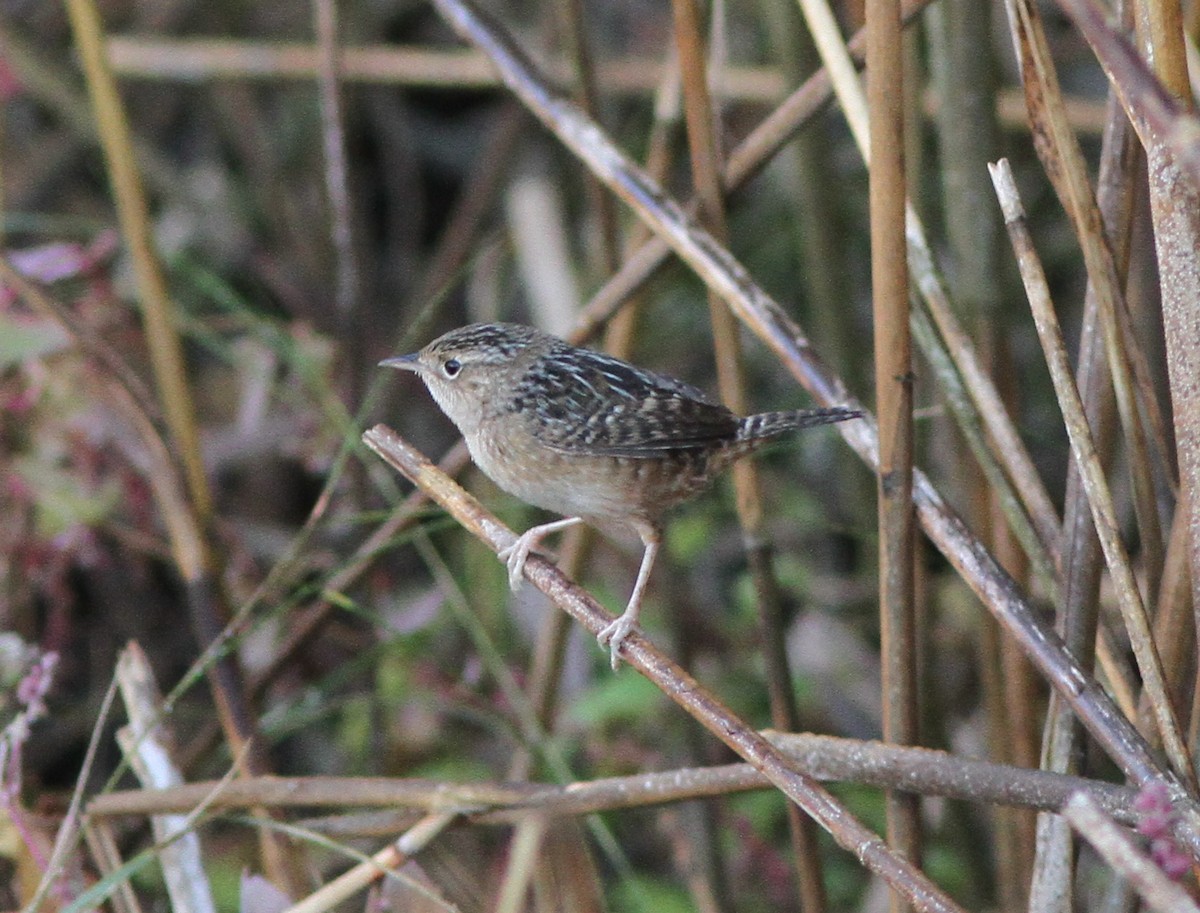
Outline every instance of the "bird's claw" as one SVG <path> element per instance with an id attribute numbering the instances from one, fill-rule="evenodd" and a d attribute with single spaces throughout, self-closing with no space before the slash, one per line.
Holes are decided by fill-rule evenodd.
<path id="1" fill-rule="evenodd" d="M 618 670 L 621 662 L 620 651 L 626 638 L 639 628 L 636 617 L 631 617 L 624 613 L 600 631 L 598 641 L 602 647 L 606 647 L 610 650 L 611 666 L 614 672 Z"/>
<path id="2" fill-rule="evenodd" d="M 535 539 L 530 538 L 527 534 L 523 534 L 511 545 L 503 548 L 496 554 L 507 565 L 510 589 L 515 593 L 522 587 L 524 568 L 529 555 L 535 543 Z"/>

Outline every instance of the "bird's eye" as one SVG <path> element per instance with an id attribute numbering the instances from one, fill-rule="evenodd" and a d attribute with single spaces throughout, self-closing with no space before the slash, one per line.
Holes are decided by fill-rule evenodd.
<path id="1" fill-rule="evenodd" d="M 442 368 L 444 374 L 449 378 L 454 378 L 460 373 L 462 366 L 458 359 L 450 358 L 443 363 Z"/>

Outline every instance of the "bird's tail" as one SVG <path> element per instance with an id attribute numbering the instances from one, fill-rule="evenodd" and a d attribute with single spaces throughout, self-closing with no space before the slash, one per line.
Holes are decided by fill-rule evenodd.
<path id="1" fill-rule="evenodd" d="M 819 409 L 760 413 L 743 418 L 740 422 L 736 438 L 738 444 L 750 445 L 752 442 L 765 441 L 787 433 L 811 427 L 854 419 L 863 416 L 862 411 L 841 407 Z"/>

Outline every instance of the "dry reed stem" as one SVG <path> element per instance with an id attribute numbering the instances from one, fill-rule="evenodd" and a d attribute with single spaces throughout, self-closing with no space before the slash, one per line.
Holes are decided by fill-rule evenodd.
<path id="1" fill-rule="evenodd" d="M 1194 111 L 1196 106 L 1190 92 L 1190 83 L 1185 43 L 1188 32 L 1179 0 L 1162 0 L 1155 2 L 1136 0 L 1134 4 L 1138 40 L 1145 52 L 1146 59 L 1152 62 L 1154 74 L 1171 95 L 1178 100 L 1184 110 Z"/>
<path id="2" fill-rule="evenodd" d="M 1152 478 L 1151 447 L 1157 466 L 1170 467 L 1164 421 L 1158 406 L 1148 366 L 1132 326 L 1112 248 L 1107 242 L 1102 217 L 1088 180 L 1086 163 L 1078 141 L 1067 123 L 1055 68 L 1036 6 L 1026 0 L 1006 0 L 1014 46 L 1020 62 L 1037 154 L 1072 224 L 1081 247 L 1088 276 L 1088 290 L 1096 298 L 1117 405 L 1129 457 L 1134 505 L 1147 567 L 1148 591 L 1156 590 L 1163 560 L 1163 539 Z M 1141 416 L 1145 415 L 1153 432 L 1148 435 Z"/>
<path id="3" fill-rule="evenodd" d="M 509 838 L 504 876 L 495 891 L 496 900 L 494 906 L 496 913 L 519 913 L 526 909 L 526 895 L 533 880 L 541 843 L 545 835 L 545 820 L 537 817 L 531 817 L 519 823 Z"/>
<path id="4" fill-rule="evenodd" d="M 103 52 L 104 40 L 100 17 L 92 0 L 67 0 L 76 45 L 82 61 L 117 208 L 123 238 L 134 264 L 149 353 L 168 428 L 178 449 L 190 495 L 202 527 L 212 519 L 211 496 L 201 460 L 196 419 L 183 362 L 180 342 L 173 321 L 173 311 L 154 249 L 147 207 L 136 168 L 128 122 L 113 76 Z"/>
<path id="5" fill-rule="evenodd" d="M 841 381 L 819 360 L 798 326 L 751 279 L 743 268 L 614 146 L 604 133 L 541 80 L 528 60 L 494 23 L 460 0 L 437 0 L 438 9 L 457 30 L 488 52 L 509 88 L 589 167 L 595 171 L 694 268 L 704 281 L 719 290 L 739 316 L 822 405 L 858 405 Z M 923 528 L 969 586 L 1019 643 L 1054 688 L 1064 696 L 1109 755 L 1136 782 L 1143 785 L 1162 779 L 1181 813 L 1176 830 L 1194 852 L 1200 852 L 1200 816 L 1180 783 L 1163 770 L 1135 729 L 1069 652 L 1055 633 L 1045 626 L 1002 568 L 946 504 L 927 477 L 917 470 L 914 475 L 914 499 Z M 877 443 L 874 424 L 870 418 L 837 426 L 843 437 L 869 466 L 875 467 Z"/>
<path id="6" fill-rule="evenodd" d="M 1016 489 L 1042 544 L 1038 549 L 1023 534 L 1024 524 L 1020 512 L 1012 511 L 1010 499 L 1002 499 L 1002 505 L 1009 505 L 1009 524 L 1024 545 L 1035 566 L 1048 578 L 1047 554 L 1057 568 L 1060 524 L 1054 507 L 992 381 L 974 350 L 974 345 L 953 314 L 948 295 L 936 271 L 924 226 L 910 203 L 907 210 L 908 266 L 975 408 L 994 443 L 991 448 L 973 449 L 983 465 L 997 459 Z M 832 74 L 834 89 L 863 159 L 870 164 L 869 118 L 866 98 L 827 0 L 801 0 L 801 5 L 828 71 Z M 933 338 L 928 334 L 921 334 L 919 338 Z M 995 470 L 986 470 L 994 478 Z"/>
<path id="7" fill-rule="evenodd" d="M 323 913 L 367 887 L 391 870 L 399 867 L 419 851 L 423 849 L 455 820 L 456 816 L 453 812 L 432 812 L 407 831 L 392 844 L 377 852 L 369 861 L 358 864 L 289 908 L 283 913 Z"/>
<path id="8" fill-rule="evenodd" d="M 1103 558 L 1076 462 L 1071 459 L 1068 463 L 1063 530 L 1063 597 L 1056 624 L 1068 647 L 1085 667 L 1092 667 L 1097 645 L 1098 598 Z M 1097 184 L 1097 200 L 1120 274 L 1127 277 L 1137 161 L 1136 139 L 1119 105 L 1110 95 Z M 1076 375 L 1088 422 L 1099 448 L 1106 452 L 1111 446 L 1115 425 L 1115 395 L 1108 378 L 1095 291 L 1087 290 L 1078 344 Z M 1037 848 L 1030 892 L 1030 909 L 1057 910 L 1067 908 L 1074 881 L 1075 842 L 1070 828 L 1060 816 L 1041 815 L 1038 821 Z M 1049 702 L 1043 738 L 1043 768 L 1062 773 L 1075 772 L 1084 754 L 1083 728 L 1064 702 L 1056 697 Z M 1154 725 L 1142 731 L 1156 732 Z"/>
<path id="9" fill-rule="evenodd" d="M 885 742 L 914 745 L 918 740 L 916 633 L 917 623 L 914 588 L 914 514 L 912 500 L 913 447 L 913 375 L 909 313 L 909 288 L 905 226 L 906 192 L 903 46 L 898 0 L 866 0 L 867 68 L 869 75 L 869 193 L 876 411 L 879 444 L 877 478 L 879 554 L 879 608 L 881 623 L 882 729 Z M 920 807 L 916 795 L 890 791 L 886 798 L 887 838 L 893 850 L 912 860 L 921 860 Z M 890 910 L 899 913 L 909 908 L 893 893 Z M 849 67 L 848 54 L 836 57 Z M 845 75 L 857 84 L 853 70 Z"/>
<path id="10" fill-rule="evenodd" d="M 1059 0 L 1059 5 L 1087 40 L 1109 79 L 1111 85 L 1146 149 L 1161 148 L 1168 150 L 1175 160 L 1175 165 L 1194 189 L 1200 190 L 1200 118 L 1189 112 L 1156 78 L 1130 41 L 1109 24 L 1107 12 L 1094 0 Z"/>
<path id="11" fill-rule="evenodd" d="M 183 784 L 183 778 L 171 755 L 173 737 L 162 715 L 162 698 L 145 654 L 136 642 L 132 642 L 118 655 L 116 677 L 129 722 L 117 732 L 118 743 L 133 772 L 145 787 L 159 789 L 176 787 Z M 180 814 L 152 815 L 151 826 L 156 842 L 162 844 L 159 860 L 167 893 L 174 913 L 209 913 L 215 909 L 211 886 L 204 870 L 199 837 Z"/>
<path id="12" fill-rule="evenodd" d="M 455 783 L 428 779 L 376 777 L 270 777 L 235 780 L 210 802 L 213 810 L 249 808 L 256 805 L 294 809 L 378 807 L 433 812 L 454 812 L 468 822 L 493 825 L 513 823 L 526 815 L 578 815 L 686 801 L 772 787 L 768 780 L 750 764 L 739 763 L 695 768 L 681 768 L 563 784 L 488 782 Z M 763 735 L 780 748 L 802 772 L 824 782 L 844 782 L 879 788 L 902 787 L 922 795 L 1057 812 L 1074 792 L 1086 790 L 1110 816 L 1125 824 L 1137 823 L 1134 789 L 1108 782 L 962 757 L 938 750 L 816 734 L 764 731 Z M 118 816 L 187 812 L 211 794 L 212 783 L 196 782 L 169 789 L 120 791 L 97 795 L 88 802 L 87 815 L 94 822 Z"/>
<path id="13" fill-rule="evenodd" d="M 1196 629 L 1193 611 L 1189 567 L 1190 511 L 1186 504 L 1178 504 L 1170 533 L 1160 589 L 1156 601 L 1158 612 L 1154 620 L 1155 641 L 1159 647 L 1169 692 L 1177 702 L 1177 706 L 1188 706 L 1184 695 L 1190 684 L 1185 679 L 1190 659 L 1196 648 Z M 1138 713 L 1143 714 L 1150 712 L 1147 696 L 1143 694 Z M 1193 757 L 1195 753 L 1194 739 L 1189 738 L 1189 744 L 1193 745 Z"/>
<path id="14" fill-rule="evenodd" d="M 1160 143 L 1146 144 L 1148 181 L 1157 260 L 1169 384 L 1174 412 L 1176 446 L 1183 494 L 1177 508 L 1188 512 L 1193 601 L 1200 604 L 1200 386 L 1200 236 L 1200 182 L 1189 183 L 1180 170 L 1178 154 Z M 1181 10 L 1178 0 L 1164 0 L 1152 4 L 1136 3 L 1139 37 L 1147 59 L 1153 61 L 1155 73 L 1182 110 L 1196 113 L 1189 83 Z"/>
<path id="15" fill-rule="evenodd" d="M 786 756 L 765 738 L 745 725 L 694 679 L 654 647 L 639 631 L 626 640 L 622 657 L 738 754 L 759 769 L 776 787 L 825 827 L 837 842 L 922 910 L 953 910 L 960 909 L 916 867 L 891 853 L 879 838 L 855 819 L 842 805 L 812 779 L 798 772 Z M 495 551 L 515 543 L 515 535 L 484 510 L 481 505 L 391 430 L 379 424 L 364 434 L 365 443 L 451 514 L 467 530 Z M 609 614 L 590 596 L 544 559 L 532 555 L 525 567 L 525 577 L 594 635 L 611 621 Z"/>
<path id="16" fill-rule="evenodd" d="M 1115 507 L 1094 444 L 1043 273 L 1024 220 L 1024 213 L 1006 159 L 990 168 L 1016 255 L 1039 335 L 1069 435 L 1072 448 L 1092 510 L 1094 523 L 1105 555 L 1134 652 L 1168 754 L 1177 774 L 1195 790 L 1196 780 L 1172 702 L 1167 692 L 1159 656 L 1125 548 L 1121 542 Z"/>
<path id="17" fill-rule="evenodd" d="M 729 234 L 722 181 L 722 151 L 720 147 L 719 109 L 708 88 L 716 79 L 707 65 L 699 8 L 694 0 L 672 0 L 675 40 L 679 62 L 692 177 L 699 206 L 699 219 L 720 243 L 727 243 Z M 782 596 L 771 558 L 769 543 L 764 540 L 764 508 L 759 473 L 753 460 L 737 462 L 732 469 L 736 509 L 753 584 L 756 614 L 766 643 L 768 692 L 774 724 L 783 729 L 799 728 L 782 628 Z M 707 297 L 720 400 L 737 415 L 750 412 L 738 322 L 721 296 L 710 290 Z M 820 913 L 825 907 L 821 869 L 811 822 L 792 803 L 787 806 L 792 861 L 795 868 L 800 902 L 806 913 Z M 730 900 L 715 892 L 727 908 Z"/>
<path id="18" fill-rule="evenodd" d="M 73 36 L 81 57 L 115 199 L 122 235 L 133 261 L 147 346 L 174 454 L 178 453 L 195 527 L 207 533 L 213 521 L 212 498 L 201 457 L 198 428 L 172 308 L 154 249 L 147 206 L 136 167 L 127 118 L 105 55 L 102 24 L 94 0 L 66 0 Z M 248 773 L 265 773 L 268 768 L 260 745 L 255 739 L 255 720 L 249 710 L 236 656 L 227 654 L 208 669 L 210 686 L 224 733 L 235 756 L 246 759 Z M 229 616 L 220 588 L 219 559 L 206 535 L 198 536 L 199 557 L 193 564 L 185 564 L 178 554 L 175 561 L 187 588 L 187 603 L 198 638 L 204 643 L 218 635 Z M 293 881 L 279 836 L 265 830 L 260 833 L 265 860 L 273 876 L 283 884 Z"/>
<path id="19" fill-rule="evenodd" d="M 118 74 L 130 78 L 185 81 L 239 79 L 314 79 L 319 73 L 321 48 L 308 44 L 217 39 L 171 39 L 158 36 L 113 35 L 105 44 L 113 67 Z M 495 88 L 499 83 L 485 55 L 473 50 L 380 45 L 343 47 L 338 71 L 343 81 L 416 87 L 471 90 Z M 595 66 L 595 82 L 616 96 L 653 92 L 661 82 L 663 62 L 660 58 L 625 58 L 600 61 Z M 774 68 L 740 65 L 729 67 L 722 81 L 722 96 L 732 101 L 759 104 L 774 104 L 785 87 Z M 547 65 L 563 85 L 572 85 L 575 66 L 570 59 L 553 59 Z"/>
<path id="20" fill-rule="evenodd" d="M 710 71 L 706 59 L 709 53 L 715 58 L 722 52 L 717 40 L 706 50 L 699 5 L 693 0 L 672 0 L 674 46 L 678 61 L 692 183 L 699 203 L 698 219 L 723 244 L 729 240 L 721 178 L 720 115 L 716 100 L 710 96 L 709 86 L 718 81 L 721 70 Z M 736 512 L 753 584 L 756 616 L 761 619 L 777 613 L 778 585 L 762 540 L 764 514 L 758 472 L 753 461 L 743 460 L 732 468 Z M 713 353 L 720 400 L 737 415 L 748 413 L 744 365 L 738 324 L 725 302 L 711 288 L 706 295 Z M 700 832 L 688 875 L 695 885 L 692 895 L 710 898 L 714 910 L 731 910 L 734 906 L 725 875 L 728 867 L 720 848 L 715 805 L 709 804 L 686 811 L 695 818 L 695 825 L 684 829 Z M 704 747 L 691 732 L 689 752 L 698 762 Z M 683 664 L 688 665 L 692 646 L 686 632 L 682 632 Z M 795 807 L 789 804 L 788 821 L 799 823 Z M 789 831 L 794 838 L 800 829 L 793 825 Z M 720 21 L 714 20 L 710 24 L 715 31 Z M 795 844 L 790 855 L 796 859 Z M 721 15 L 714 7 L 713 16 Z"/>

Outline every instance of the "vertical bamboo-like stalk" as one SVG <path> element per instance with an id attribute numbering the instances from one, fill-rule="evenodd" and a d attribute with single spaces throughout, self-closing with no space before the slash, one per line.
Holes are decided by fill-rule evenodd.
<path id="1" fill-rule="evenodd" d="M 953 367 L 949 371 L 936 368 L 956 417 L 992 486 L 1001 494 L 1009 521 L 1040 577 L 1049 582 L 1054 575 L 1061 526 L 1051 501 L 1027 451 L 1013 425 L 990 376 L 984 370 L 971 341 L 954 316 L 939 273 L 934 269 L 932 250 L 917 212 L 909 207 L 907 231 L 910 274 L 928 308 L 929 314 L 945 341 L 941 345 L 919 309 L 912 312 L 913 330 L 928 359 Z M 798 0 L 831 78 L 838 100 L 861 153 L 869 165 L 869 131 L 866 99 L 827 0 Z M 996 444 L 989 449 L 978 432 L 984 428 Z M 1012 495 L 1015 490 L 1024 506 L 1025 517 Z M 1051 581 L 1047 588 L 1052 591 L 1058 587 Z M 960 396 L 959 388 L 970 396 Z"/>
<path id="2" fill-rule="evenodd" d="M 114 196 L 122 234 L 133 260 L 150 359 L 174 455 L 180 460 L 194 527 L 201 531 L 192 549 L 172 540 L 173 557 L 186 586 L 188 608 L 196 635 L 203 647 L 219 638 L 230 614 L 220 585 L 219 558 L 207 537 L 213 520 L 213 503 L 201 457 L 197 422 L 171 305 L 152 240 L 148 209 L 137 170 L 127 118 L 104 52 L 103 28 L 94 0 L 66 0 L 74 38 L 82 60 Z M 227 654 L 207 668 L 209 684 L 226 739 L 246 775 L 268 773 L 267 761 L 246 696 L 240 667 L 234 654 Z M 260 830 L 260 843 L 266 863 L 275 879 L 296 889 L 301 884 L 283 839 L 268 829 Z"/>
<path id="3" fill-rule="evenodd" d="M 1179 509 L 1188 511 L 1193 605 L 1200 605 L 1200 343 L 1200 218 L 1200 187 L 1182 175 L 1173 152 L 1160 143 L 1151 143 L 1146 148 L 1151 207 L 1161 291 L 1161 304 L 1180 478 Z M 1139 38 L 1159 80 L 1185 111 L 1194 110 L 1187 72 L 1181 10 L 1178 0 L 1141 0 L 1136 6 Z"/>
<path id="4" fill-rule="evenodd" d="M 796 211 L 798 268 L 816 337 L 821 339 L 823 357 L 844 375 L 851 359 L 851 310 L 844 306 L 848 266 L 844 242 L 833 228 L 840 203 L 832 162 L 833 151 L 823 131 L 812 129 L 802 131 L 776 155 L 782 178 L 781 190 Z M 821 62 L 797 9 L 777 0 L 760 0 L 758 7 L 771 51 L 777 58 L 788 85 L 800 85 Z M 845 502 L 866 504 L 865 498 L 855 502 L 848 492 Z"/>
<path id="5" fill-rule="evenodd" d="M 125 111 L 103 49 L 103 28 L 93 0 L 66 0 L 75 40 L 82 61 L 124 240 L 129 249 L 135 273 L 151 363 L 166 421 L 184 471 L 188 492 L 202 526 L 212 519 L 212 500 L 200 454 L 199 437 L 191 393 L 186 379 L 180 342 L 172 320 L 172 309 L 152 241 L 149 216 L 137 169 Z"/>
<path id="6" fill-rule="evenodd" d="M 700 206 L 699 219 L 721 243 L 727 242 L 728 232 L 721 180 L 721 151 L 718 144 L 713 101 L 708 90 L 708 78 L 704 39 L 698 0 L 672 0 L 675 37 L 679 60 L 684 111 L 693 180 Z M 746 414 L 742 352 L 738 322 L 720 296 L 709 290 L 707 297 L 721 401 L 737 414 Z M 777 592 L 761 538 L 762 508 L 756 468 L 750 460 L 743 460 L 732 467 L 737 511 L 747 546 L 747 553 L 759 598 Z M 732 899 L 728 894 L 720 859 L 713 854 L 711 878 L 715 904 L 732 910 Z"/>
<path id="7" fill-rule="evenodd" d="M 899 5 L 895 0 L 867 0 L 867 60 L 869 122 L 871 271 L 875 338 L 874 353 L 877 414 L 879 430 L 878 511 L 883 680 L 883 738 L 891 743 L 914 744 L 917 740 L 915 625 L 913 548 L 915 527 L 912 501 L 913 434 L 912 417 L 912 373 L 906 233 L 906 185 L 904 161 L 903 54 Z M 920 857 L 919 802 L 915 796 L 890 791 L 887 798 L 888 845 L 917 863 Z M 907 909 L 899 895 L 892 894 L 892 913 Z"/>
<path id="8" fill-rule="evenodd" d="M 1093 666 L 1098 618 L 1097 602 L 1103 558 L 1076 462 L 1069 462 L 1062 537 L 1063 597 L 1055 627 L 1086 669 Z M 1114 98 L 1110 97 L 1097 184 L 1097 201 L 1119 274 L 1124 279 L 1128 270 L 1130 228 L 1136 172 L 1136 142 L 1128 121 Z M 1097 296 L 1093 289 L 1086 296 L 1078 347 L 1076 381 L 1082 396 L 1086 418 L 1101 452 L 1109 451 L 1116 427 L 1115 395 L 1106 364 Z M 1038 817 L 1035 863 L 1030 892 L 1030 908 L 1049 913 L 1063 913 L 1070 909 L 1075 855 L 1073 834 L 1061 816 L 1045 814 Z M 1051 695 L 1043 737 L 1043 768 L 1060 773 L 1078 772 L 1083 754 L 1083 731 L 1078 719 L 1057 695 Z"/>

